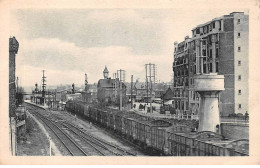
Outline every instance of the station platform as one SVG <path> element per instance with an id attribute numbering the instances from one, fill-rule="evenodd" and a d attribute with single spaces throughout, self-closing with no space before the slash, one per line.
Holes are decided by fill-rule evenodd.
<path id="1" fill-rule="evenodd" d="M 47 110 L 48 109 L 50 108 L 46 105 L 42 105 L 34 103 L 29 100 L 25 100 L 24 102 L 30 104 L 35 105 L 39 107 Z"/>

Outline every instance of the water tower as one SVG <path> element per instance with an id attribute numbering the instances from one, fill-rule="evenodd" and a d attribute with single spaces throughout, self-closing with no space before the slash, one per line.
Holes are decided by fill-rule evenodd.
<path id="1" fill-rule="evenodd" d="M 198 39 L 195 41 L 196 51 L 196 74 L 194 77 L 194 90 L 200 94 L 201 98 L 200 102 L 199 119 L 199 126 L 198 131 L 206 131 L 219 132 L 220 125 L 219 102 L 219 93 L 224 90 L 224 75 L 218 75 L 216 69 L 216 52 L 214 47 L 212 54 L 212 67 L 208 68 L 207 65 L 208 62 L 206 61 L 208 57 L 207 54 L 207 43 L 212 43 L 213 46 L 217 41 L 216 35 L 211 35 L 211 42 L 205 39 Z"/>

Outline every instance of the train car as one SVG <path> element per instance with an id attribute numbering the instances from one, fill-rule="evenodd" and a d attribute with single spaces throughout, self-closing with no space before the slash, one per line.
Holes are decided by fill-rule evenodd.
<path id="1" fill-rule="evenodd" d="M 228 155 L 224 146 L 224 144 L 229 143 L 229 140 L 225 140 L 223 136 L 214 132 L 206 131 L 202 131 L 204 132 L 199 132 L 189 138 L 190 139 L 192 139 L 192 143 L 190 144 L 189 145 L 192 146 L 193 150 L 191 151 L 191 155 L 196 156 L 224 156 Z M 188 144 L 186 145 L 188 146 Z"/>
<path id="2" fill-rule="evenodd" d="M 101 126 L 106 127 L 107 125 L 107 111 L 105 109 L 101 109 L 103 110 L 100 110 L 100 122 Z"/>
<path id="3" fill-rule="evenodd" d="M 71 106 L 72 102 L 71 101 L 67 101 L 69 102 L 66 102 L 65 108 L 67 111 L 71 111 Z"/>
<path id="4" fill-rule="evenodd" d="M 101 113 L 102 109 L 97 109 L 96 112 L 96 120 L 97 124 L 98 124 L 102 125 L 101 120 Z"/>
<path id="5" fill-rule="evenodd" d="M 169 142 L 170 150 L 171 154 L 175 156 L 228 156 L 230 155 L 225 145 L 226 144 L 230 143 L 230 140 L 226 140 L 222 135 L 212 132 L 208 131 L 202 131 L 204 132 L 190 133 L 171 133 L 169 138 Z"/>
<path id="6" fill-rule="evenodd" d="M 155 121 L 151 121 L 150 126 L 150 135 L 151 133 L 150 140 L 150 144 L 149 148 L 154 149 L 150 152 L 156 153 L 163 154 L 164 149 L 167 142 L 165 141 L 166 133 L 166 128 L 172 126 L 172 123 L 168 122 L 164 120 L 153 120 Z"/>
<path id="7" fill-rule="evenodd" d="M 66 104 L 66 109 L 77 115 L 82 115 L 88 119 L 100 125 L 112 130 L 152 153 L 157 155 L 160 154 L 178 156 L 248 156 L 249 144 L 248 140 L 239 140 L 233 141 L 225 139 L 220 135 L 213 132 L 206 131 L 202 132 L 194 132 L 198 126 L 198 121 L 192 120 L 162 119 L 149 118 L 148 116 L 142 116 L 133 112 L 126 112 L 113 109 L 105 108 L 87 104 L 79 101 L 68 101 Z"/>
<path id="8" fill-rule="evenodd" d="M 191 142 L 192 144 L 192 140 L 193 139 L 189 138 L 189 134 L 196 134 L 196 133 L 191 131 L 194 129 L 186 126 L 188 125 L 174 125 L 174 126 L 167 130 L 167 137 L 165 137 L 166 139 L 167 144 L 166 146 L 165 153 L 166 155 L 181 156 L 189 156 L 191 155 L 189 152 L 192 147 Z M 178 143 L 180 142 L 185 142 L 183 143 Z"/>
<path id="9" fill-rule="evenodd" d="M 115 129 L 115 125 L 114 122 L 115 124 L 114 120 L 115 122 L 115 117 L 113 113 L 114 112 L 110 110 L 108 114 L 108 127 L 109 129 L 114 130 Z"/>
<path id="10" fill-rule="evenodd" d="M 124 114 L 124 112 L 119 112 L 121 111 L 117 112 L 114 114 L 115 118 L 114 116 L 115 120 L 115 132 L 119 134 L 122 134 L 122 130 L 123 126 L 122 127 L 123 119 L 122 118 Z"/>
<path id="11" fill-rule="evenodd" d="M 230 156 L 249 156 L 249 140 L 247 139 L 238 139 L 240 140 L 235 140 L 230 142 L 227 144 L 225 144 L 225 148 L 227 149 L 227 154 Z"/>
<path id="12" fill-rule="evenodd" d="M 141 147 L 146 148 L 150 145 L 150 136 L 151 138 L 150 132 L 151 134 L 150 130 L 151 126 L 150 124 L 151 120 L 141 120 L 137 121 L 137 142 Z"/>
<path id="13" fill-rule="evenodd" d="M 84 118 L 89 119 L 89 107 L 90 109 L 89 105 L 85 105 L 84 108 L 84 113 L 83 111 Z"/>
<path id="14" fill-rule="evenodd" d="M 97 111 L 96 113 L 97 109 L 94 107 L 92 107 L 89 112 L 89 116 L 91 121 L 94 122 L 96 122 L 96 117 Z"/>
<path id="15" fill-rule="evenodd" d="M 130 141 L 134 142 L 136 139 L 136 122 L 135 118 L 129 118 L 125 119 L 127 120 L 125 127 L 126 131 L 126 135 Z"/>
<path id="16" fill-rule="evenodd" d="M 122 134 L 126 139 L 130 139 L 130 133 L 129 135 L 130 125 L 129 121 L 130 123 L 130 121 L 127 116 L 123 116 L 125 117 L 122 117 Z"/>

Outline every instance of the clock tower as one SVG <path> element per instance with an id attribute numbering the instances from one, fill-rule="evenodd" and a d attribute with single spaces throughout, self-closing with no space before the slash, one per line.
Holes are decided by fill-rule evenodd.
<path id="1" fill-rule="evenodd" d="M 103 72 L 104 79 L 108 79 L 109 73 L 108 68 L 107 70 L 107 66 L 105 66 L 105 68 Z"/>

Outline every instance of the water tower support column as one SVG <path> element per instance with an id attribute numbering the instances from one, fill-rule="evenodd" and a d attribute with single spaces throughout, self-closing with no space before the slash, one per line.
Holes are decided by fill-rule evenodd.
<path id="1" fill-rule="evenodd" d="M 198 131 L 208 131 L 217 132 L 217 125 L 220 126 L 219 104 L 219 93 L 224 90 L 224 76 L 222 75 L 218 75 L 215 73 L 210 73 L 212 74 L 207 74 L 197 75 L 194 79 L 195 88 L 194 86 L 195 91 L 199 93 L 201 97 L 200 105 L 199 120 L 199 126 Z"/>

